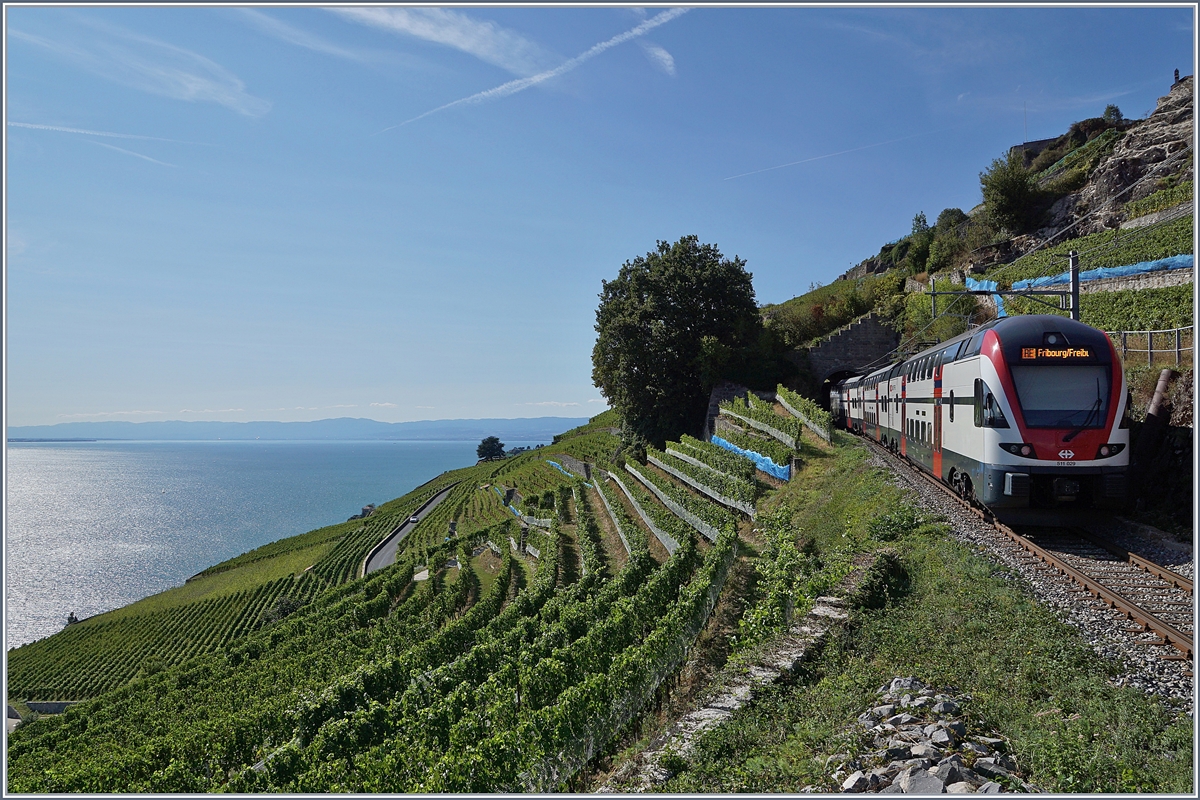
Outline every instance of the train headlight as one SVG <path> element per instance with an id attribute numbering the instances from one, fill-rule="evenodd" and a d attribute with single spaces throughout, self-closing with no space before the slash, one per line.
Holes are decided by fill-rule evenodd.
<path id="1" fill-rule="evenodd" d="M 1108 443 L 1100 446 L 1097 452 L 1097 458 L 1106 458 L 1118 454 L 1124 449 L 1125 445 L 1124 443 Z"/>
<path id="2" fill-rule="evenodd" d="M 1028 458 L 1035 458 L 1035 452 L 1033 446 L 1027 443 L 1003 443 L 999 446 L 1011 454 Z"/>

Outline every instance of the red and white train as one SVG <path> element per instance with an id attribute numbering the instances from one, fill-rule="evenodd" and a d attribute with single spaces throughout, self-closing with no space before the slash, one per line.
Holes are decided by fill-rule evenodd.
<path id="1" fill-rule="evenodd" d="M 1122 366 L 1107 334 L 1076 321 L 1054 315 L 1024 315 L 997 319 L 888 367 L 838 383 L 830 392 L 831 411 L 840 425 L 882 443 L 947 484 L 963 497 L 997 508 L 1089 501 L 1098 505 L 1118 504 L 1125 499 L 1129 458 L 1128 397 Z"/>

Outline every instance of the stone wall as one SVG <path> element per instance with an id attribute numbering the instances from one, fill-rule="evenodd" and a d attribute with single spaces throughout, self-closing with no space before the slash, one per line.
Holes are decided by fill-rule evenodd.
<path id="1" fill-rule="evenodd" d="M 862 372 L 869 366 L 875 368 L 884 364 L 900 342 L 900 334 L 872 312 L 822 339 L 813 347 L 808 350 L 807 357 L 814 378 L 818 386 L 835 373 L 845 371 Z M 793 352 L 792 358 L 799 358 L 799 352 Z"/>

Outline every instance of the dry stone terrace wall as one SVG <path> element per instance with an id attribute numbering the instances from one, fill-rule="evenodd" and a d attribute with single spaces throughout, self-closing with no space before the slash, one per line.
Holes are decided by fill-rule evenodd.
<path id="1" fill-rule="evenodd" d="M 835 373 L 844 371 L 863 372 L 868 365 L 880 365 L 886 362 L 886 358 L 900 343 L 899 333 L 888 325 L 875 312 L 860 318 L 845 328 L 821 340 L 808 350 L 807 358 L 818 385 Z M 788 358 L 797 362 L 801 356 L 799 351 L 794 351 Z"/>

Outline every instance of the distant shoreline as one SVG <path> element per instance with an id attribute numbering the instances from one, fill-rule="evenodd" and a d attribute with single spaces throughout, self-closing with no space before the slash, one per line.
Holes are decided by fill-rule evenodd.
<path id="1" fill-rule="evenodd" d="M 96 442 L 101 440 L 89 438 L 23 438 L 9 437 L 6 442 L 13 443 L 30 443 L 53 442 Z"/>

